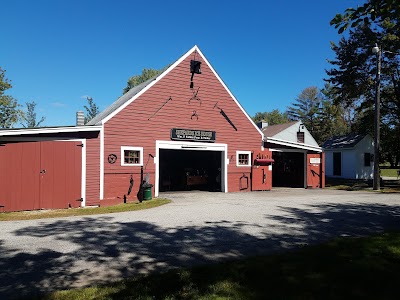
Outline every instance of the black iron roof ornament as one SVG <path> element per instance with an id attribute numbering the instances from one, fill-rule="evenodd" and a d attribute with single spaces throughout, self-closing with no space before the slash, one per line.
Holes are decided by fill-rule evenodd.
<path id="1" fill-rule="evenodd" d="M 193 89 L 194 87 L 194 81 L 193 83 L 194 74 L 201 74 L 201 62 L 196 60 L 196 56 L 197 52 L 196 50 L 194 54 L 194 59 L 190 61 L 190 71 L 192 75 L 191 74 L 190 88 Z"/>

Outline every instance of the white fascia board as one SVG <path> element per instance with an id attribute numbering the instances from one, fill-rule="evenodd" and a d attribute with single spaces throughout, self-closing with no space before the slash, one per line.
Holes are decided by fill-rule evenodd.
<path id="1" fill-rule="evenodd" d="M 256 129 L 260 134 L 263 140 L 264 136 L 264 135 L 260 128 L 256 125 L 248 114 L 244 109 L 239 102 L 231 92 L 224 82 L 205 57 L 197 46 L 195 46 L 194 49 L 190 50 L 192 51 L 195 49 L 202 57 L 216 77 L 220 82 L 237 105 L 241 110 L 246 117 L 247 117 L 249 121 Z"/>
<path id="2" fill-rule="evenodd" d="M 18 129 L 4 130 L 0 130 L 0 136 L 12 136 L 42 134 L 65 133 L 83 132 L 100 131 L 101 127 L 102 126 L 77 126 L 73 127 L 56 127 L 40 128 Z"/>
<path id="3" fill-rule="evenodd" d="M 278 139 L 270 138 L 266 138 L 265 141 L 266 142 L 274 143 L 275 144 L 293 147 L 301 149 L 312 150 L 312 151 L 321 152 L 323 151 L 321 147 L 309 146 L 303 144 L 292 142 L 282 140 Z"/>
<path id="4" fill-rule="evenodd" d="M 100 122 L 104 124 L 116 115 L 135 100 L 148 90 L 155 84 L 165 76 L 173 69 L 185 59 L 195 50 L 199 51 L 197 47 L 198 46 L 194 46 L 178 60 L 168 68 L 163 73 L 158 76 L 149 84 L 138 93 L 131 98 L 131 99 L 127 101 L 113 112 L 106 117 Z"/>

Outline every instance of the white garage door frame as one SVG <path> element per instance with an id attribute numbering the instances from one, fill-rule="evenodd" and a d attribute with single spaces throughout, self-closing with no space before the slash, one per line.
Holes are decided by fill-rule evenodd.
<path id="1" fill-rule="evenodd" d="M 159 160 L 160 154 L 160 149 L 184 150 L 199 151 L 217 151 L 221 152 L 221 190 L 226 193 L 228 192 L 227 173 L 227 166 L 229 162 L 227 158 L 228 145 L 226 144 L 215 143 L 193 142 L 171 141 L 162 141 L 156 140 L 156 157 L 154 158 L 155 168 L 155 197 L 158 197 L 159 193 L 159 168 L 160 164 Z"/>

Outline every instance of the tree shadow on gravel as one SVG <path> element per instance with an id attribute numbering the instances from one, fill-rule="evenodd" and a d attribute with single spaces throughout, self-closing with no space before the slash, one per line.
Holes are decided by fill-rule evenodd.
<path id="1" fill-rule="evenodd" d="M 269 253 L 301 247 L 305 244 L 316 243 L 339 236 L 358 236 L 386 230 L 400 229 L 400 208 L 396 206 L 382 205 L 327 205 L 311 207 L 304 209 L 281 207 L 281 215 L 265 215 L 266 219 L 273 220 L 272 225 L 264 228 L 263 235 L 254 236 L 247 233 L 247 229 L 252 226 L 259 227 L 259 224 L 225 221 L 207 223 L 203 226 L 192 226 L 172 228 L 163 228 L 147 222 L 117 222 L 110 216 L 89 217 L 76 220 L 70 219 L 42 222 L 38 222 L 36 226 L 25 227 L 14 232 L 15 236 L 36 238 L 38 243 L 51 237 L 55 241 L 52 249 L 44 248 L 35 253 L 29 249 L 10 249 L 0 239 L 0 293 L 1 299 L 20 298 L 26 296 L 30 297 L 57 290 L 103 283 L 140 274 L 165 271 L 171 268 L 182 267 Z"/>

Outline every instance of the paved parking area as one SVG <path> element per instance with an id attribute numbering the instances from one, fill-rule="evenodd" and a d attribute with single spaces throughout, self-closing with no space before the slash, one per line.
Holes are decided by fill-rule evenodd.
<path id="1" fill-rule="evenodd" d="M 400 194 L 387 194 L 368 192 L 354 192 L 327 190 L 276 189 L 268 192 L 234 193 L 210 193 L 206 192 L 166 193 L 161 196 L 174 200 L 170 204 L 149 210 L 105 215 L 1 223 L 2 232 L 0 240 L 0 298 L 4 299 L 68 288 L 90 285 L 142 273 L 165 270 L 169 268 L 236 258 L 251 255 L 281 251 L 330 239 L 337 236 L 357 236 L 390 229 L 400 229 Z"/>

